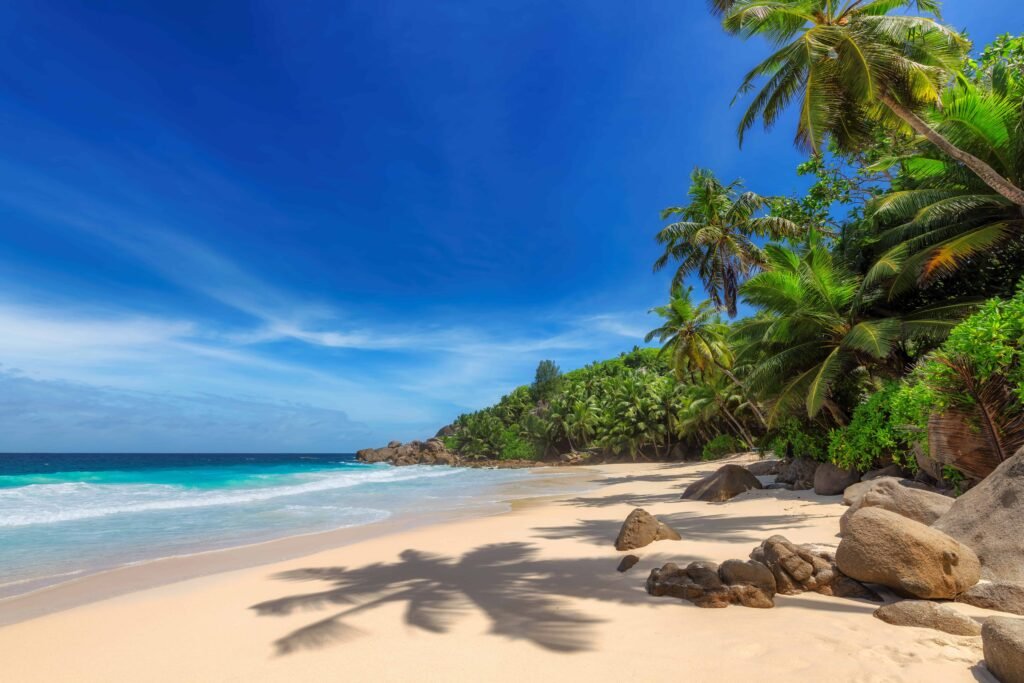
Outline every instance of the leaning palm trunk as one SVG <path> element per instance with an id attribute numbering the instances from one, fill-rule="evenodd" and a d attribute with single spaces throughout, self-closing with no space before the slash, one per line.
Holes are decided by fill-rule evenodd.
<path id="1" fill-rule="evenodd" d="M 753 439 L 722 401 L 716 400 L 720 408 L 727 419 L 736 431 L 739 436 L 743 439 L 749 451 L 754 449 Z"/>
<path id="2" fill-rule="evenodd" d="M 740 380 L 726 367 L 716 360 L 715 363 L 719 368 L 735 385 L 763 427 L 767 430 L 768 424 L 763 414 L 753 399 L 746 393 L 746 388 Z"/>
<path id="3" fill-rule="evenodd" d="M 915 131 L 924 137 L 946 154 L 966 166 L 984 182 L 999 194 L 1019 206 L 1024 207 L 1024 191 L 1005 178 L 983 160 L 957 147 L 930 126 L 914 112 L 900 103 L 888 94 L 884 93 L 879 96 L 880 101 Z"/>

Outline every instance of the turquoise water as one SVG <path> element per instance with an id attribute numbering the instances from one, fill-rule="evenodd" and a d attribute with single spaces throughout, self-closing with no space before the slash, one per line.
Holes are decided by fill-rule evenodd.
<path id="1" fill-rule="evenodd" d="M 214 455 L 84 454 L 38 455 L 0 454 L 0 598 L 88 573 L 145 560 L 252 543 L 292 535 L 369 524 L 395 515 L 427 509 L 443 511 L 504 499 L 503 487 L 534 475 L 524 470 L 483 470 L 419 466 L 398 468 L 358 463 L 349 455 Z"/>

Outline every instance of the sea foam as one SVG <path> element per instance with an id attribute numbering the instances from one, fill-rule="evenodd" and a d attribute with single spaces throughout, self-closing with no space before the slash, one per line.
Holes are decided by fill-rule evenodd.
<path id="1" fill-rule="evenodd" d="M 303 475 L 312 479 L 299 483 L 216 491 L 199 490 L 183 486 L 155 484 L 115 485 L 75 482 L 52 484 L 36 484 L 10 489 L 0 489 L 0 527 L 16 527 L 74 521 L 120 514 L 219 506 L 229 506 L 360 486 L 391 484 L 458 475 L 460 469 L 408 467 L 400 469 L 384 469 L 334 474 Z M 296 477 L 292 476 L 283 479 L 294 481 Z"/>

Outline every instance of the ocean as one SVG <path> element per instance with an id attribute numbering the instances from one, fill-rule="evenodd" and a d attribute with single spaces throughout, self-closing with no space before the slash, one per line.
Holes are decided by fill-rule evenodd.
<path id="1" fill-rule="evenodd" d="M 369 524 L 397 515 L 414 515 L 426 509 L 438 512 L 503 503 L 516 483 L 537 475 L 527 470 L 489 470 L 424 466 L 396 467 L 360 464 L 349 454 L 0 454 L 0 599 L 98 571 L 159 558 L 249 544 L 289 536 Z"/>

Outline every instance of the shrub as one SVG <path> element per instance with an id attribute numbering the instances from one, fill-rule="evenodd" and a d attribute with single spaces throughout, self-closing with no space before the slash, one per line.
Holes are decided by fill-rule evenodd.
<path id="1" fill-rule="evenodd" d="M 941 394 L 955 395 L 963 390 L 960 380 L 948 365 L 939 362 L 939 358 L 962 359 L 970 366 L 977 381 L 983 383 L 996 376 L 1001 377 L 1013 388 L 1018 402 L 1024 402 L 1024 364 L 1022 358 L 1024 343 L 1024 282 L 1010 300 L 990 299 L 976 312 L 954 328 L 936 356 L 925 364 L 920 372 L 922 380 Z"/>
<path id="2" fill-rule="evenodd" d="M 892 422 L 906 430 L 908 443 L 918 442 L 928 451 L 927 429 L 930 415 L 952 409 L 968 414 L 971 427 L 984 434 L 992 448 L 991 459 L 968 458 L 958 463 L 964 476 L 981 477 L 1024 440 L 1024 286 L 1018 286 L 1017 293 L 1010 299 L 991 299 L 953 329 L 945 342 L 913 371 L 893 395 L 890 408 Z M 982 414 L 990 416 L 995 437 L 981 428 Z"/>
<path id="3" fill-rule="evenodd" d="M 890 383 L 881 390 L 873 394 L 855 409 L 850 424 L 844 428 L 832 430 L 829 437 L 828 456 L 833 463 L 844 469 L 853 468 L 862 471 L 874 468 L 890 460 L 902 465 L 907 465 L 914 461 L 909 452 L 918 435 L 901 423 L 902 415 L 893 411 L 894 398 L 904 389 L 900 384 Z M 902 410 L 911 410 L 911 405 L 905 405 Z M 906 403 L 906 395 L 902 400 Z"/>
<path id="4" fill-rule="evenodd" d="M 702 455 L 702 460 L 707 461 L 715 460 L 735 452 L 739 449 L 738 441 L 732 435 L 726 434 L 719 434 L 706 443 L 703 448 Z"/>
<path id="5" fill-rule="evenodd" d="M 535 459 L 537 456 L 537 450 L 531 443 L 523 438 L 514 427 L 509 427 L 501 431 L 501 446 L 499 458 L 503 460 L 522 459 Z"/>
<path id="6" fill-rule="evenodd" d="M 789 417 L 778 423 L 766 436 L 764 440 L 769 450 L 773 451 L 778 458 L 807 458 L 824 462 L 827 458 L 827 436 L 818 426 L 801 421 L 794 417 Z"/>
<path id="7" fill-rule="evenodd" d="M 955 467 L 950 465 L 944 465 L 941 471 L 942 478 L 953 490 L 954 496 L 958 497 L 964 493 L 967 479 L 963 473 Z"/>

